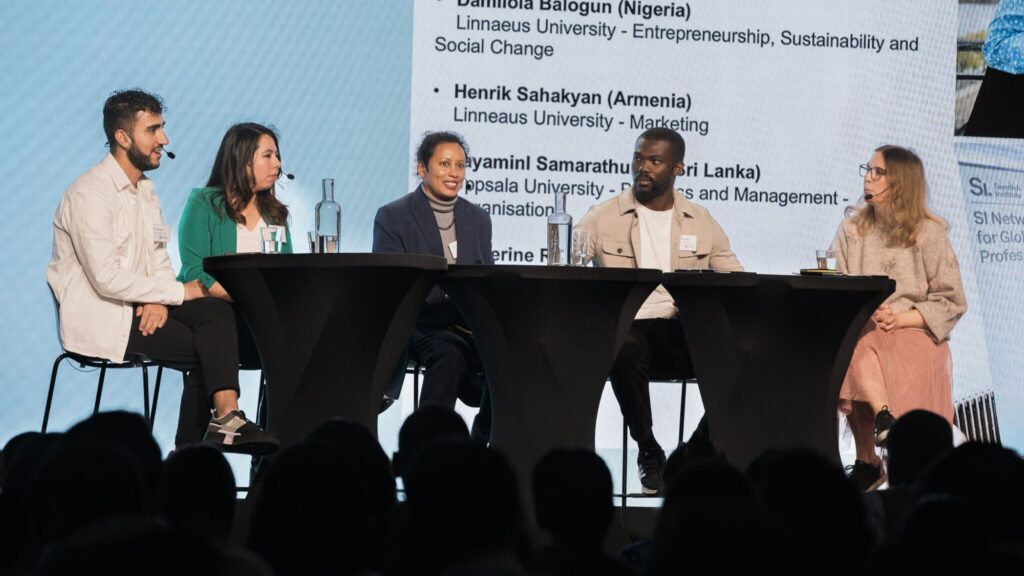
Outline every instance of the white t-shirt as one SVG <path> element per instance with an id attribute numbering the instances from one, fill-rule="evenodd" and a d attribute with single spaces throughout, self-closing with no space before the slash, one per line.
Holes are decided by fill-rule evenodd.
<path id="1" fill-rule="evenodd" d="M 236 253 L 257 253 L 262 252 L 262 239 L 260 229 L 266 225 L 261 217 L 257 224 L 252 230 L 248 230 L 244 224 L 236 223 Z"/>
<path id="2" fill-rule="evenodd" d="M 655 211 L 637 203 L 640 237 L 640 253 L 638 257 L 638 266 L 642 268 L 658 269 L 664 272 L 673 272 L 673 253 L 671 239 L 671 229 L 675 210 Z M 659 285 L 646 300 L 636 315 L 636 319 L 673 318 L 678 314 L 674 300 L 663 286 Z"/>

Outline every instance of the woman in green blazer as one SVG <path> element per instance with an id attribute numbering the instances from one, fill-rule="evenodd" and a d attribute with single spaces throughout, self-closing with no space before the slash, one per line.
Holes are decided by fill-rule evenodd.
<path id="1" fill-rule="evenodd" d="M 180 217 L 178 240 L 182 265 L 178 277 L 181 282 L 199 279 L 212 296 L 231 301 L 231 297 L 215 279 L 203 270 L 203 258 L 231 253 L 260 251 L 260 227 L 268 225 L 286 226 L 286 236 L 282 251 L 289 254 L 293 251 L 291 237 L 287 227 L 289 209 L 276 198 L 275 183 L 281 172 L 281 165 L 277 135 L 267 127 L 252 123 L 243 123 L 231 127 L 222 140 L 206 187 L 192 190 Z M 186 377 L 180 412 L 181 429 L 194 429 L 195 440 L 201 438 L 209 420 L 209 399 L 193 386 L 193 379 Z M 258 368 L 261 364 L 258 352 L 244 320 L 238 315 L 239 357 L 244 368 Z M 257 420 L 262 422 L 265 408 L 262 389 Z"/>
<path id="2" fill-rule="evenodd" d="M 243 123 L 231 127 L 222 140 L 206 187 L 192 190 L 184 208 L 179 224 L 179 252 L 182 264 L 178 279 L 183 282 L 199 279 L 214 297 L 231 300 L 230 296 L 218 282 L 202 268 L 202 258 L 230 253 L 259 251 L 259 228 L 268 225 L 285 226 L 286 234 L 282 252 L 293 253 L 290 231 L 287 227 L 288 208 L 276 198 L 275 184 L 281 172 L 281 164 L 276 132 L 256 123 Z"/>

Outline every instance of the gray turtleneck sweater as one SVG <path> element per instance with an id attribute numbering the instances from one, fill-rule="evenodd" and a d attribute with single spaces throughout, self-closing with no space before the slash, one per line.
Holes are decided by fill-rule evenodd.
<path id="1" fill-rule="evenodd" d="M 456 227 L 454 219 L 454 208 L 458 198 L 456 197 L 449 200 L 439 200 L 432 197 L 424 191 L 421 186 L 421 190 L 425 194 L 435 217 L 439 232 L 441 237 L 445 258 L 448 264 L 454 264 L 456 261 L 456 257 L 451 251 L 451 247 L 452 243 L 457 241 Z"/>

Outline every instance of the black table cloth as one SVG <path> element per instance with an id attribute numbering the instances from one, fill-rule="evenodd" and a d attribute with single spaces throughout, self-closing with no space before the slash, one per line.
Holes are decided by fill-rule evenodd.
<path id="1" fill-rule="evenodd" d="M 247 321 L 259 351 L 268 385 L 268 431 L 276 435 L 285 447 L 302 440 L 321 423 L 333 417 L 346 417 L 363 424 L 376 436 L 378 408 L 386 385 L 395 369 L 427 294 L 446 265 L 441 257 L 394 254 L 241 254 L 206 258 L 203 267 L 224 286 Z"/>
<path id="2" fill-rule="evenodd" d="M 732 463 L 743 468 L 767 449 L 809 448 L 839 463 L 836 413 L 838 396 L 857 338 L 873 312 L 895 288 L 895 281 L 882 277 L 808 276 L 761 275 L 750 273 L 703 273 L 682 271 L 663 275 L 662 282 L 676 301 L 703 400 L 712 437 Z"/>
<path id="3" fill-rule="evenodd" d="M 610 368 L 637 311 L 661 278 L 661 271 L 643 269 L 581 268 L 530 266 L 453 266 L 438 280 L 466 320 L 476 339 L 491 390 L 493 418 L 491 444 L 508 456 L 517 474 L 523 494 L 529 496 L 529 482 L 534 464 L 550 449 L 561 447 L 593 448 L 596 420 L 601 396 Z M 523 502 L 531 507 L 531 498 Z"/>

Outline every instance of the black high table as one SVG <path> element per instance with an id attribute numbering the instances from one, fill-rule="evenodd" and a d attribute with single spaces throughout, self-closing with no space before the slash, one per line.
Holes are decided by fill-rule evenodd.
<path id="1" fill-rule="evenodd" d="M 429 290 L 446 266 L 442 257 L 396 254 L 241 254 L 204 258 L 204 268 L 224 286 L 247 321 L 258 348 L 268 386 L 268 429 L 286 446 L 301 441 L 320 424 L 333 417 L 345 417 L 364 424 L 376 437 L 378 408 L 387 383 L 396 366 Z"/>
<path id="2" fill-rule="evenodd" d="M 526 508 L 531 510 L 530 481 L 533 466 L 546 452 L 557 447 L 593 448 L 597 413 L 604 386 L 615 357 L 640 306 L 661 280 L 661 271 L 642 269 L 501 266 L 451 266 L 439 281 L 473 331 L 489 383 L 492 400 L 491 443 L 508 457 L 517 475 Z"/>
<path id="3" fill-rule="evenodd" d="M 682 271 L 663 275 L 662 282 L 677 304 L 713 439 L 732 463 L 743 468 L 766 450 L 806 447 L 839 463 L 836 416 L 839 392 L 858 336 L 876 308 L 894 291 L 895 281 L 884 277 L 808 276 L 761 275 L 750 273 L 703 273 Z"/>

